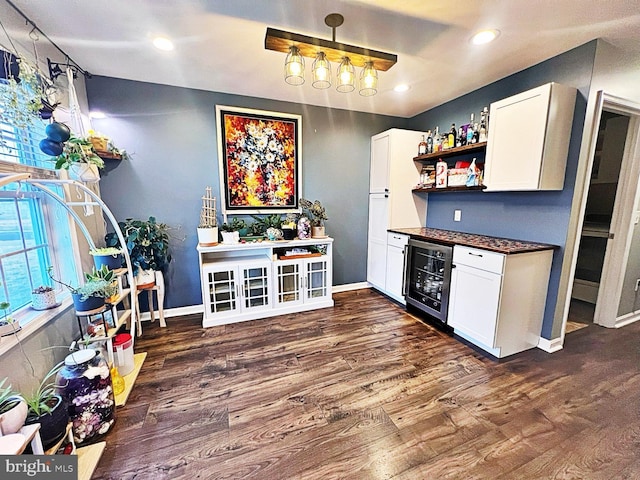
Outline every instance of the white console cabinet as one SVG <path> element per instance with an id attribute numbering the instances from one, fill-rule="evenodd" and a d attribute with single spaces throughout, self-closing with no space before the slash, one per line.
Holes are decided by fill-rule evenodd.
<path id="1" fill-rule="evenodd" d="M 476 345 L 495 356 L 501 358 L 537 346 L 540 336 L 552 258 L 554 250 L 548 250 L 506 255 L 481 249 L 455 245 L 453 251 L 453 260 L 447 324 L 454 328 L 454 333 Z"/>
<path id="2" fill-rule="evenodd" d="M 203 326 L 206 327 L 332 306 L 332 238 L 315 239 L 237 244 L 221 244 L 211 247 L 198 246 L 200 264 L 202 293 L 204 309 Z M 292 256 L 285 253 L 295 248 L 309 249 L 309 254 Z"/>

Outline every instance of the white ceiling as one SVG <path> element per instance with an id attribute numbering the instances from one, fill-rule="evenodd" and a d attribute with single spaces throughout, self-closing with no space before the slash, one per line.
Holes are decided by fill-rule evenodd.
<path id="1" fill-rule="evenodd" d="M 93 74 L 314 105 L 403 117 L 410 117 L 596 38 L 602 38 L 617 46 L 640 51 L 640 0 L 465 0 L 415 0 L 395 1 L 373 0 L 214 0 L 127 0 L 92 1 L 74 0 L 11 0 L 82 68 Z M 379 93 L 372 97 L 362 97 L 355 91 L 346 95 L 333 89 L 315 90 L 308 81 L 296 88 L 283 81 L 284 54 L 263 49 L 266 26 L 330 40 L 332 30 L 324 24 L 325 15 L 334 12 L 344 14 L 345 23 L 337 29 L 336 39 L 341 42 L 397 54 L 399 62 L 388 71 L 379 73 Z M 471 35 L 481 28 L 497 28 L 502 34 L 492 45 L 474 46 L 469 43 Z M 162 52 L 151 47 L 151 38 L 159 33 L 171 37 L 177 46 L 173 52 Z M 393 86 L 405 82 L 412 88 L 404 94 L 393 92 Z M 12 8 L 1 0 L 0 19 Z M 63 61 L 62 55 L 51 60 Z"/>

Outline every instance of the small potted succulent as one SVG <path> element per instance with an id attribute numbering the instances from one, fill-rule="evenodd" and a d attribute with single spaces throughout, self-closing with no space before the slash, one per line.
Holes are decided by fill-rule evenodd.
<path id="1" fill-rule="evenodd" d="M 230 243 L 238 243 L 240 238 L 240 230 L 247 228 L 246 222 L 238 217 L 233 217 L 235 218 L 230 219 L 229 223 L 223 223 L 220 228 L 223 241 L 223 243 L 229 244 Z"/>
<path id="2" fill-rule="evenodd" d="M 284 220 L 282 223 L 281 227 L 284 239 L 287 240 L 293 240 L 297 235 L 297 227 L 298 215 L 294 213 L 287 213 Z"/>
<path id="3" fill-rule="evenodd" d="M 312 231 L 312 238 L 325 238 L 324 220 L 328 220 L 325 209 L 318 200 L 312 201 L 300 197 L 300 206 L 302 207 L 303 211 L 308 217 L 311 223 Z"/>
<path id="4" fill-rule="evenodd" d="M 113 281 L 113 273 L 105 266 L 97 272 L 94 267 L 92 274 L 85 273 L 85 284 L 75 287 L 53 277 L 52 272 L 52 267 L 49 267 L 48 274 L 53 281 L 67 287 L 71 293 L 76 312 L 85 312 L 95 310 L 102 307 L 107 299 L 117 294 L 117 285 Z"/>
<path id="5" fill-rule="evenodd" d="M 56 295 L 54 289 L 50 286 L 42 285 L 32 290 L 32 308 L 36 310 L 44 310 L 53 308 L 58 306 Z"/>

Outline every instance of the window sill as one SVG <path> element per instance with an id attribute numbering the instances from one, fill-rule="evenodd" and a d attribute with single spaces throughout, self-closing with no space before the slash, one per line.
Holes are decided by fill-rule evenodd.
<path id="1" fill-rule="evenodd" d="M 52 309 L 41 311 L 34 310 L 28 307 L 19 315 L 19 323 L 23 326 L 19 332 L 5 336 L 0 338 L 0 356 L 9 351 L 19 344 L 18 338 L 22 342 L 35 333 L 52 320 L 67 311 L 73 304 L 72 300 L 70 295 L 65 295 L 58 307 Z"/>

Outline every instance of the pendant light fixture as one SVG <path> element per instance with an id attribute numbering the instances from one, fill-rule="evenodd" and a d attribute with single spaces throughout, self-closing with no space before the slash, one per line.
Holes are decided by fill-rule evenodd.
<path id="1" fill-rule="evenodd" d="M 317 55 L 312 67 L 313 81 L 312 86 L 318 89 L 325 89 L 331 87 L 331 69 L 330 62 L 327 60 L 324 52 L 320 51 Z"/>
<path id="2" fill-rule="evenodd" d="M 377 94 L 377 89 L 378 77 L 377 72 L 373 66 L 373 62 L 367 62 L 361 73 L 360 78 L 360 87 L 359 94 L 362 96 L 371 96 Z"/>
<path id="3" fill-rule="evenodd" d="M 285 60 L 285 80 L 288 84 L 295 85 L 302 85 L 304 82 L 304 61 L 297 47 L 293 45 L 289 47 L 289 53 Z"/>
<path id="4" fill-rule="evenodd" d="M 302 85 L 304 81 L 304 64 L 303 57 L 313 58 L 312 71 L 312 87 L 324 90 L 332 85 L 330 61 L 339 64 L 336 89 L 343 93 L 355 90 L 356 76 L 355 67 L 363 68 L 360 77 L 359 91 L 362 96 L 376 95 L 378 87 L 378 71 L 385 71 L 392 67 L 397 61 L 397 55 L 373 50 L 366 48 L 336 42 L 336 28 L 344 23 L 344 18 L 341 14 L 333 13 L 325 16 L 325 24 L 332 28 L 332 41 L 279 30 L 268 27 L 265 38 L 265 49 L 288 53 L 285 62 L 285 82 L 294 85 Z"/>
<path id="5" fill-rule="evenodd" d="M 355 69 L 350 60 L 349 57 L 343 57 L 342 61 L 339 66 L 337 74 L 337 85 L 336 90 L 341 93 L 349 93 L 355 89 Z"/>

